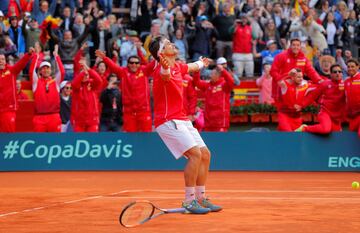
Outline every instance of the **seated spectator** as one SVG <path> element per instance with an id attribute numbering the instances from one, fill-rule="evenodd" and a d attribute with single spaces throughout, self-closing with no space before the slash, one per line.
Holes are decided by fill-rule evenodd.
<path id="1" fill-rule="evenodd" d="M 102 104 L 102 108 L 100 120 L 100 131 L 104 132 L 109 131 L 116 132 L 120 131 L 120 128 L 122 124 L 122 100 L 121 93 L 119 89 L 119 80 L 115 74 L 110 74 L 108 78 L 108 82 L 107 87 L 102 92 L 100 98 L 100 103 Z"/>
<path id="2" fill-rule="evenodd" d="M 61 126 L 61 132 L 70 132 L 72 129 L 70 121 L 71 115 L 71 101 L 72 103 L 71 93 L 72 91 L 71 82 L 67 81 L 62 81 L 60 84 L 60 115 L 62 123 Z"/>
<path id="3" fill-rule="evenodd" d="M 263 73 L 261 77 L 255 80 L 257 85 L 260 89 L 259 103 L 268 104 L 272 104 L 275 102 L 274 101 L 272 97 L 272 78 L 270 74 L 271 64 L 267 63 L 264 63 L 263 66 Z"/>
<path id="4" fill-rule="evenodd" d="M 331 132 L 338 131 L 342 130 L 341 124 L 343 120 L 344 116 L 345 108 L 345 100 L 344 83 L 342 79 L 342 70 L 340 65 L 336 64 L 330 66 L 330 78 L 322 82 L 318 85 L 308 89 L 308 92 L 305 96 L 302 103 L 294 107 L 299 111 L 303 108 L 311 104 L 315 101 L 319 102 L 320 106 L 320 111 L 318 115 L 319 124 L 308 126 L 304 124 L 294 131 L 301 132 L 307 132 L 323 134 L 327 134 Z"/>

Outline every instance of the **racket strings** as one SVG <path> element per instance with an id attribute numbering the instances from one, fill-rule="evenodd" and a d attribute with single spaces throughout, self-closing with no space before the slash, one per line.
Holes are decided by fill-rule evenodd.
<path id="1" fill-rule="evenodd" d="M 148 219 L 152 216 L 154 211 L 154 207 L 151 204 L 147 203 L 135 203 L 134 205 L 130 206 L 124 211 L 122 215 L 121 220 L 124 225 L 134 225 L 141 224 L 144 220 Z"/>

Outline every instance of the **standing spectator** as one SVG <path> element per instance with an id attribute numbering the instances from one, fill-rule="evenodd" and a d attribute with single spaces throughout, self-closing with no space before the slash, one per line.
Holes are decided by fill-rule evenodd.
<path id="1" fill-rule="evenodd" d="M 55 45 L 55 48 L 53 54 L 56 61 L 57 71 L 54 76 L 54 78 L 51 77 L 51 64 L 46 61 L 41 61 L 39 68 L 39 77 L 36 72 L 36 68 L 39 61 L 39 50 L 33 59 L 30 68 L 30 75 L 32 82 L 32 88 L 34 95 L 35 110 L 35 114 L 33 118 L 34 130 L 36 132 L 61 132 L 60 104 L 60 96 L 59 92 L 60 88 L 60 84 L 64 77 L 65 72 L 61 60 L 59 55 L 58 57 L 58 45 Z"/>
<path id="2" fill-rule="evenodd" d="M 218 33 L 218 37 L 216 41 L 216 57 L 224 57 L 228 60 L 231 59 L 232 49 L 233 44 L 232 41 L 233 37 L 232 33 L 229 32 L 229 28 L 234 25 L 235 17 L 231 12 L 231 7 L 229 3 L 224 3 L 223 6 L 223 14 L 220 14 L 216 15 L 212 21 L 213 24 Z"/>
<path id="3" fill-rule="evenodd" d="M 346 62 L 347 68 L 348 77 L 345 81 L 346 108 L 347 115 L 349 122 L 349 130 L 357 132 L 360 138 L 360 83 L 359 62 L 355 59 L 351 59 Z"/>
<path id="4" fill-rule="evenodd" d="M 111 131 L 116 132 L 120 131 L 120 128 L 122 124 L 122 103 L 121 94 L 119 88 L 119 82 L 117 77 L 115 74 L 111 74 L 108 78 L 108 83 L 107 87 L 102 92 L 100 97 L 100 101 L 102 105 L 102 108 L 100 120 L 100 131 Z"/>
<path id="5" fill-rule="evenodd" d="M 172 41 L 178 49 L 179 51 L 178 57 L 182 60 L 186 61 L 189 57 L 188 52 L 188 44 L 186 38 L 184 38 L 184 33 L 182 30 L 178 29 L 177 29 L 175 33 L 175 36 Z"/>
<path id="6" fill-rule="evenodd" d="M 252 29 L 245 14 L 241 14 L 239 19 L 236 20 L 234 26 L 229 29 L 233 34 L 233 53 L 232 58 L 236 75 L 241 78 L 243 74 L 244 69 L 246 77 L 253 77 L 254 73 L 254 63 L 252 51 L 252 42 L 253 38 L 252 33 Z"/>
<path id="7" fill-rule="evenodd" d="M 295 107 L 301 104 L 303 100 L 305 94 L 308 87 L 307 81 L 303 80 L 303 75 L 300 69 L 296 68 L 291 70 L 288 75 L 289 78 L 280 81 L 279 84 L 281 90 L 279 95 L 278 106 L 278 131 L 291 132 L 297 129 L 302 125 L 302 121 L 300 109 Z"/>
<path id="8" fill-rule="evenodd" d="M 193 60 L 198 60 L 199 56 L 204 56 L 209 57 L 211 54 L 212 39 L 216 37 L 217 37 L 217 32 L 216 30 L 210 21 L 209 21 L 207 16 L 203 15 L 199 17 L 198 18 L 195 27 L 196 27 L 195 32 L 195 37 L 193 41 L 192 40 L 192 44 L 191 48 L 193 53 Z"/>
<path id="9" fill-rule="evenodd" d="M 149 45 L 152 40 L 160 35 L 160 24 L 157 22 L 153 21 L 151 24 L 150 34 L 146 36 L 144 43 L 144 48 L 146 52 L 145 57 L 148 61 L 148 59 L 150 56 L 151 55 L 149 49 Z"/>
<path id="10" fill-rule="evenodd" d="M 270 72 L 271 77 L 273 78 L 272 89 L 272 95 L 276 103 L 280 94 L 279 93 L 278 82 L 288 77 L 288 72 L 294 68 L 299 68 L 303 74 L 309 78 L 315 83 L 321 82 L 321 78 L 312 66 L 310 61 L 306 58 L 304 54 L 301 50 L 301 43 L 299 38 L 292 38 L 290 41 L 290 48 L 282 52 L 276 56 L 272 65 Z"/>
<path id="11" fill-rule="evenodd" d="M 327 43 L 330 50 L 332 56 L 335 56 L 336 48 L 338 44 L 338 35 L 340 32 L 338 25 L 336 25 L 334 20 L 334 16 L 332 12 L 329 12 L 326 17 L 326 19 L 323 23 L 324 28 L 325 30 Z"/>
<path id="12" fill-rule="evenodd" d="M 23 58 L 18 61 L 14 66 L 9 66 L 6 62 L 6 58 L 4 54 L 0 54 L 0 115 L 0 132 L 6 132 L 8 133 L 15 132 L 15 128 L 16 110 L 18 109 L 16 91 L 16 77 L 24 68 L 29 60 L 31 59 L 31 56 L 34 50 L 31 48 L 28 54 L 25 54 Z"/>
<path id="13" fill-rule="evenodd" d="M 95 60 L 96 56 L 95 55 L 95 51 L 98 49 L 102 51 L 109 51 L 108 46 L 109 48 L 109 44 L 108 41 L 112 38 L 112 34 L 106 26 L 105 27 L 104 20 L 99 19 L 101 20 L 96 20 L 92 23 L 91 34 L 93 45 L 94 46 L 89 46 L 90 48 L 90 56 L 92 61 Z M 96 27 L 94 25 L 95 23 Z M 124 46 L 124 45 L 125 44 L 121 45 Z"/>
<path id="14" fill-rule="evenodd" d="M 205 92 L 205 108 L 204 112 L 205 120 L 205 131 L 222 132 L 228 131 L 230 118 L 230 94 L 234 85 L 233 79 L 230 73 L 225 70 L 221 65 L 217 65 L 216 69 L 212 70 L 210 82 L 200 80 L 200 73 L 194 73 L 194 83 L 196 87 Z"/>
<path id="15" fill-rule="evenodd" d="M 17 56 L 22 56 L 26 50 L 25 49 L 25 41 L 22 30 L 20 26 L 18 26 L 18 20 L 16 16 L 12 16 L 9 18 L 10 26 L 8 30 L 8 33 L 11 39 L 14 43 L 16 45 L 17 51 Z"/>
<path id="16" fill-rule="evenodd" d="M 39 28 L 39 25 L 35 18 L 29 18 L 26 16 L 25 15 L 23 20 L 22 27 L 22 32 L 24 36 L 26 48 L 27 51 L 30 47 L 35 47 L 35 43 L 39 41 L 39 39 L 41 31 Z"/>
<path id="17" fill-rule="evenodd" d="M 308 126 L 304 124 L 294 131 L 301 132 L 309 132 L 314 133 L 327 134 L 334 131 L 341 131 L 342 129 L 341 124 L 344 116 L 345 108 L 345 100 L 344 83 L 342 79 L 342 70 L 340 65 L 335 64 L 330 67 L 331 75 L 330 73 L 331 79 L 326 80 L 313 88 L 309 88 L 309 90 L 312 89 L 305 97 L 301 105 L 297 106 L 298 110 L 311 104 L 316 100 L 320 105 L 320 111 L 318 115 L 319 124 Z"/>
<path id="18" fill-rule="evenodd" d="M 85 60 L 81 60 L 82 71 L 79 74 L 75 75 L 74 79 L 72 82 L 73 95 L 73 99 L 71 109 L 71 121 L 74 127 L 74 132 L 98 132 L 99 126 L 99 101 L 98 96 L 101 90 L 102 84 L 101 77 L 97 73 L 97 72 L 89 68 L 86 64 Z"/>
<path id="19" fill-rule="evenodd" d="M 267 63 L 264 63 L 263 66 L 263 73 L 261 77 L 255 80 L 257 85 L 260 89 L 259 103 L 269 104 L 273 104 L 274 103 L 274 99 L 272 97 L 272 78 L 270 74 L 271 64 Z"/>
<path id="20" fill-rule="evenodd" d="M 101 51 L 97 50 L 96 55 L 102 59 L 112 72 L 116 74 L 121 80 L 122 101 L 123 107 L 123 119 L 124 123 L 123 127 L 123 131 L 128 132 L 152 132 L 152 124 L 150 104 L 149 74 L 149 71 L 145 67 L 140 65 L 140 58 L 137 56 L 131 56 L 128 58 L 127 67 L 121 67 L 116 64 Z M 139 53 L 141 55 L 140 50 Z"/>
<path id="21" fill-rule="evenodd" d="M 142 47 L 142 43 L 138 37 L 138 33 L 136 31 L 128 30 L 127 33 L 129 39 L 122 44 L 120 48 L 120 55 L 122 62 L 122 66 L 126 66 L 127 64 L 127 62 L 130 56 L 134 56 L 138 55 L 138 50 L 140 49 L 142 53 L 143 54 L 147 53 L 146 52 L 144 48 Z"/>
<path id="22" fill-rule="evenodd" d="M 169 39 L 170 39 L 174 32 L 173 21 L 174 18 L 172 17 L 171 19 L 172 21 L 167 20 L 165 15 L 166 13 L 166 9 L 161 7 L 159 8 L 158 8 L 156 13 L 158 18 L 153 21 L 157 23 L 160 25 L 160 34 L 164 36 Z"/>
<path id="23" fill-rule="evenodd" d="M 90 23 L 89 22 L 87 18 L 85 24 L 87 25 L 82 35 L 76 38 L 73 38 L 72 31 L 68 30 L 64 32 L 63 37 L 64 38 L 60 39 L 52 32 L 51 27 L 47 28 L 49 34 L 52 39 L 54 40 L 55 44 L 59 44 L 59 52 L 61 59 L 64 64 L 65 72 L 66 72 L 65 76 L 65 80 L 72 80 L 74 75 L 74 57 L 81 45 L 85 40 L 87 37 L 89 32 L 89 28 L 88 24 Z"/>
<path id="24" fill-rule="evenodd" d="M 50 6 L 49 7 L 49 2 L 46 0 L 41 0 L 39 4 L 39 0 L 34 0 L 33 8 L 32 13 L 38 23 L 41 25 L 47 16 L 52 15 L 52 17 L 55 13 L 56 8 L 57 0 L 51 0 Z"/>
<path id="25" fill-rule="evenodd" d="M 69 81 L 62 81 L 60 84 L 60 115 L 62 123 L 61 126 L 61 132 L 69 132 L 71 129 L 70 117 L 71 115 L 71 101 L 72 103 L 71 93 L 72 89 L 71 84 Z"/>

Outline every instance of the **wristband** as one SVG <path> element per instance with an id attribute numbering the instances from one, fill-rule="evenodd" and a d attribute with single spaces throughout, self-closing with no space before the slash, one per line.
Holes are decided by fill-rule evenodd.
<path id="1" fill-rule="evenodd" d="M 161 65 L 160 73 L 166 75 L 170 74 L 170 68 L 164 69 Z"/>
<path id="2" fill-rule="evenodd" d="M 197 64 L 199 68 L 199 70 L 203 68 L 204 67 L 204 63 L 201 61 L 196 61 L 195 64 Z"/>

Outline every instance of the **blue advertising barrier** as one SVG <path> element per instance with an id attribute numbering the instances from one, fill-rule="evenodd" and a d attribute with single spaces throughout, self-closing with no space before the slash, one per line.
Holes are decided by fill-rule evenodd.
<path id="1" fill-rule="evenodd" d="M 26 171 L 49 170 L 182 170 L 187 160 L 183 158 L 176 161 L 156 133 L 88 133 L 46 134 L 25 133 L 21 134 L 0 134 L 0 171 Z M 202 135 L 212 154 L 211 170 L 237 170 L 260 171 L 360 171 L 360 152 L 359 139 L 355 133 L 349 132 L 334 133 L 328 136 L 320 136 L 304 133 L 258 132 L 229 132 L 227 133 L 203 133 Z"/>

